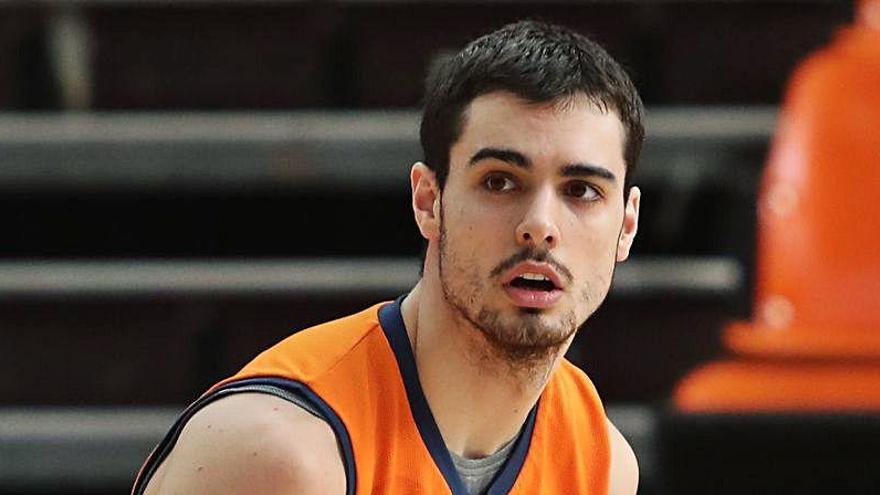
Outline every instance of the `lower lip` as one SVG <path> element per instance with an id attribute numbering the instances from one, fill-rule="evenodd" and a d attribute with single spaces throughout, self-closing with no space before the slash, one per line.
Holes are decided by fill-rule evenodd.
<path id="1" fill-rule="evenodd" d="M 519 288 L 508 285 L 503 288 L 516 306 L 531 308 L 546 308 L 552 306 L 562 297 L 563 291 L 556 289 L 550 291 L 534 290 Z"/>

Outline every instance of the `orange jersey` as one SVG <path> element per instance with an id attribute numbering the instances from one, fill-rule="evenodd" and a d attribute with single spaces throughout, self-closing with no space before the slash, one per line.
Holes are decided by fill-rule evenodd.
<path id="1" fill-rule="evenodd" d="M 362 312 L 299 332 L 259 355 L 236 375 L 215 385 L 185 412 L 149 458 L 132 492 L 141 493 L 150 477 L 173 446 L 186 421 L 200 408 L 215 399 L 239 392 L 263 392 L 283 397 L 293 395 L 305 400 L 327 420 L 337 436 L 346 472 L 347 494 L 439 494 L 468 495 L 458 475 L 421 388 L 398 301 L 377 305 Z M 565 359 L 551 377 L 536 406 L 531 411 L 510 456 L 489 487 L 487 494 L 606 494 L 609 488 L 610 450 L 606 416 L 595 388 L 585 374 Z"/>

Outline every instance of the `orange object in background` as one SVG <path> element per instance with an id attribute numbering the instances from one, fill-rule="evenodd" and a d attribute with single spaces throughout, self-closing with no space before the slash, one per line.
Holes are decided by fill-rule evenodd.
<path id="1" fill-rule="evenodd" d="M 679 411 L 697 413 L 778 413 L 807 412 L 830 413 L 860 413 L 880 411 L 880 363 L 844 362 L 814 362 L 752 361 L 731 359 L 711 363 L 701 367 L 688 375 L 679 385 L 675 398 L 675 405 Z"/>
<path id="2" fill-rule="evenodd" d="M 737 356 L 732 360 L 710 364 L 694 372 L 681 382 L 673 400 L 683 411 L 880 411 L 880 194 L 880 0 L 862 0 L 858 5 L 856 23 L 840 31 L 831 45 L 810 56 L 793 75 L 785 101 L 759 196 L 759 218 L 756 295 L 754 321 L 735 323 L 725 330 L 725 343 Z"/>

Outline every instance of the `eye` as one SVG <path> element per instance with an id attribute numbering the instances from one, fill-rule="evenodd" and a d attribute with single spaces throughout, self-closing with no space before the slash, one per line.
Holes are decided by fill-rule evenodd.
<path id="1" fill-rule="evenodd" d="M 592 185 L 583 181 L 572 181 L 565 184 L 564 189 L 564 194 L 570 197 L 587 201 L 592 201 L 600 198 L 601 196 L 596 188 Z"/>
<path id="2" fill-rule="evenodd" d="M 516 183 L 509 176 L 501 174 L 490 174 L 483 179 L 483 187 L 490 191 L 497 192 L 503 192 L 512 190 L 516 188 Z"/>

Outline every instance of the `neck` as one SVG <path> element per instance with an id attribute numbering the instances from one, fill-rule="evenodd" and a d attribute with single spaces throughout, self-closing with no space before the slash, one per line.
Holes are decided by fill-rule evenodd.
<path id="1" fill-rule="evenodd" d="M 404 301 L 401 309 L 414 354 L 422 388 L 448 449 L 463 457 L 481 457 L 491 454 L 517 435 L 571 341 L 553 353 L 526 363 L 512 363 L 488 343 L 482 333 L 461 317 L 446 301 L 438 285 L 428 283 L 423 278 Z"/>
<path id="2" fill-rule="evenodd" d="M 875 30 L 880 30 L 880 0 L 862 0 L 857 6 L 857 14 L 858 22 L 863 25 Z"/>

